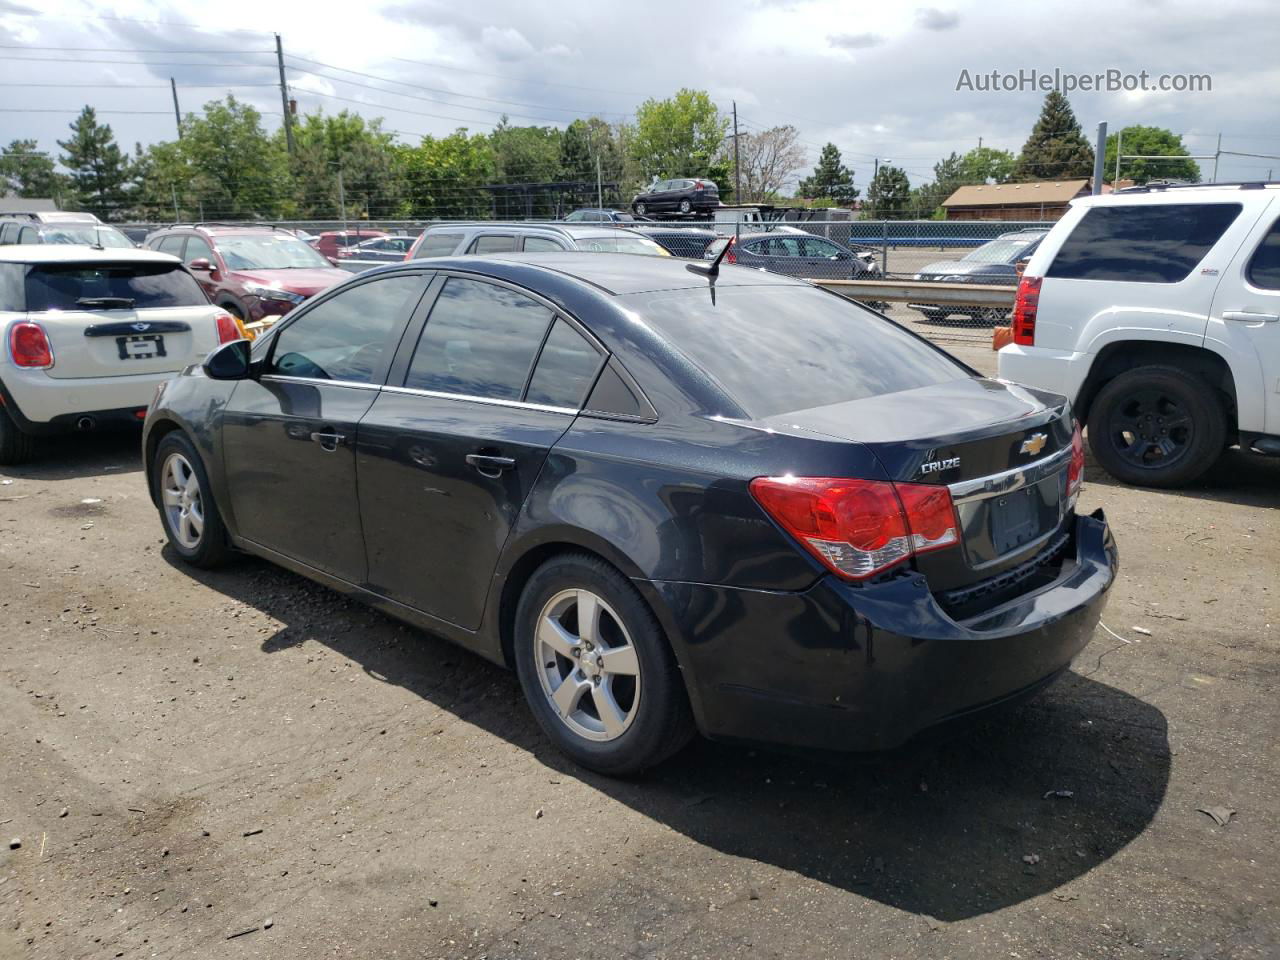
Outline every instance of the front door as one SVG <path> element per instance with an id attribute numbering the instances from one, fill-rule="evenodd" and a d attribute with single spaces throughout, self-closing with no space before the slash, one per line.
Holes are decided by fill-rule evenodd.
<path id="1" fill-rule="evenodd" d="M 274 333 L 261 377 L 237 384 L 222 417 L 222 443 L 231 510 L 238 533 L 246 539 L 345 580 L 363 582 L 366 566 L 356 490 L 355 451 L 360 422 L 374 401 L 399 340 L 427 284 L 422 273 L 371 278 L 303 307 Z"/>
<path id="2" fill-rule="evenodd" d="M 451 275 L 443 285 L 419 337 L 408 333 L 395 369 L 405 368 L 403 378 L 382 390 L 360 427 L 356 461 L 371 589 L 468 630 L 478 627 L 491 579 L 506 538 L 553 445 L 569 427 L 604 360 L 603 353 L 548 305 L 515 287 Z"/>

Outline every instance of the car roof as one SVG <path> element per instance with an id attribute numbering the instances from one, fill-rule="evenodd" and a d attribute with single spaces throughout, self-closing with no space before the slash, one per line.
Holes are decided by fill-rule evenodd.
<path id="1" fill-rule="evenodd" d="M 1071 206 L 1120 205 L 1135 205 L 1175 203 L 1218 202 L 1234 201 L 1244 203 L 1255 200 L 1270 201 L 1280 187 L 1280 183 L 1246 182 L 1232 183 L 1185 184 L 1181 185 L 1126 188 L 1112 193 L 1080 197 L 1071 201 Z"/>
<path id="2" fill-rule="evenodd" d="M 573 238 L 598 237 L 637 233 L 633 229 L 608 223 L 546 222 L 522 222 L 480 221 L 473 222 L 438 223 L 431 226 L 423 233 L 480 230 L 492 230 L 500 233 L 509 231 L 542 232 L 552 233 Z"/>
<path id="3" fill-rule="evenodd" d="M 159 233 L 167 231 L 185 231 L 200 232 L 211 235 L 228 235 L 249 233 L 280 234 L 288 236 L 296 236 L 291 230 L 283 227 L 274 227 L 270 225 L 221 223 L 177 223 L 158 228 L 154 233 Z"/>
<path id="4" fill-rule="evenodd" d="M 28 245 L 10 245 L 0 246 L 0 262 L 33 263 L 62 263 L 66 262 L 81 263 L 108 262 L 113 263 L 132 262 L 180 263 L 180 259 L 172 255 L 142 248 L 119 248 L 101 249 L 86 245 L 64 244 L 32 244 Z"/>

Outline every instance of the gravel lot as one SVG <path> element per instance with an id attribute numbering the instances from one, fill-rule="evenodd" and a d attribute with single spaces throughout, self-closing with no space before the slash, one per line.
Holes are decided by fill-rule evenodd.
<path id="1" fill-rule="evenodd" d="M 1105 507 L 1120 543 L 1123 573 L 1111 597 L 1102 629 L 1067 677 L 1033 702 L 956 740 L 873 759 L 785 756 L 700 742 L 640 782 L 615 782 L 573 769 L 542 740 L 509 673 L 254 559 L 208 575 L 182 568 L 164 548 L 130 437 L 100 437 L 52 444 L 37 463 L 0 473 L 0 839 L 0 880 L 0 958 L 227 957 L 458 957 L 1259 958 L 1280 956 L 1280 709 L 1276 695 L 1280 644 L 1280 464 L 1232 456 L 1197 490 L 1167 494 L 1116 486 L 1092 466 L 1082 508 Z M 986 346 L 948 343 L 975 366 L 994 368 Z M 1223 826 L 1198 808 L 1236 811 Z"/>

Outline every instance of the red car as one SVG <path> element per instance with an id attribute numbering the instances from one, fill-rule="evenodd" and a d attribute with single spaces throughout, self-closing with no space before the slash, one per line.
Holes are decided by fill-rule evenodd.
<path id="1" fill-rule="evenodd" d="M 352 230 L 338 231 L 326 231 L 319 234 L 314 248 L 332 263 L 337 259 L 339 251 L 356 245 L 369 239 L 389 236 L 385 231 L 365 228 L 357 228 Z"/>
<path id="2" fill-rule="evenodd" d="M 157 231 L 146 238 L 145 247 L 179 256 L 207 292 L 212 302 L 236 316 L 253 335 L 306 299 L 350 277 L 350 273 L 334 267 L 306 243 L 284 229 L 217 224 L 177 225 Z"/>

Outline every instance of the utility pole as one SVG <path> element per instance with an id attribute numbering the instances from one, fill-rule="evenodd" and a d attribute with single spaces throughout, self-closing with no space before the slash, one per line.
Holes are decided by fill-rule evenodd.
<path id="1" fill-rule="evenodd" d="M 277 32 L 275 39 L 282 104 L 283 120 L 286 136 L 287 148 L 290 155 L 294 154 L 295 147 L 287 85 L 286 81 L 281 38 Z"/>
<path id="2" fill-rule="evenodd" d="M 1217 138 L 1217 145 L 1215 150 L 1211 180 L 1211 182 L 1216 183 L 1217 181 L 1218 163 L 1219 156 L 1221 153 L 1222 134 L 1220 132 Z"/>
<path id="3" fill-rule="evenodd" d="M 739 137 L 736 107 L 736 99 L 732 105 L 733 123 L 734 151 L 734 199 L 735 203 L 742 204 L 739 156 Z"/>
<path id="4" fill-rule="evenodd" d="M 180 215 L 176 188 L 176 184 L 171 185 L 174 208 L 175 223 L 181 221 L 181 215 Z"/>
<path id="5" fill-rule="evenodd" d="M 1099 195 L 1102 191 L 1102 183 L 1104 174 L 1105 150 L 1107 135 L 1107 124 L 1105 121 L 1098 124 L 1092 190 L 1092 195 Z"/>
<path id="6" fill-rule="evenodd" d="M 343 223 L 343 231 L 347 231 L 347 217 L 345 203 L 345 196 L 343 174 L 343 170 L 340 164 L 337 173 L 337 183 L 339 196 L 340 212 L 341 219 Z"/>
<path id="7" fill-rule="evenodd" d="M 983 141 L 983 137 L 980 136 L 978 139 L 978 149 L 980 150 L 982 149 Z"/>
<path id="8" fill-rule="evenodd" d="M 182 124 L 175 78 L 171 77 L 171 87 L 173 103 L 175 114 L 175 119 L 177 126 L 177 135 L 180 140 L 182 137 Z"/>
<path id="9" fill-rule="evenodd" d="M 602 186 L 601 163 L 599 154 L 597 151 L 596 160 L 597 186 L 598 202 L 598 208 L 603 209 L 602 190 Z"/>

